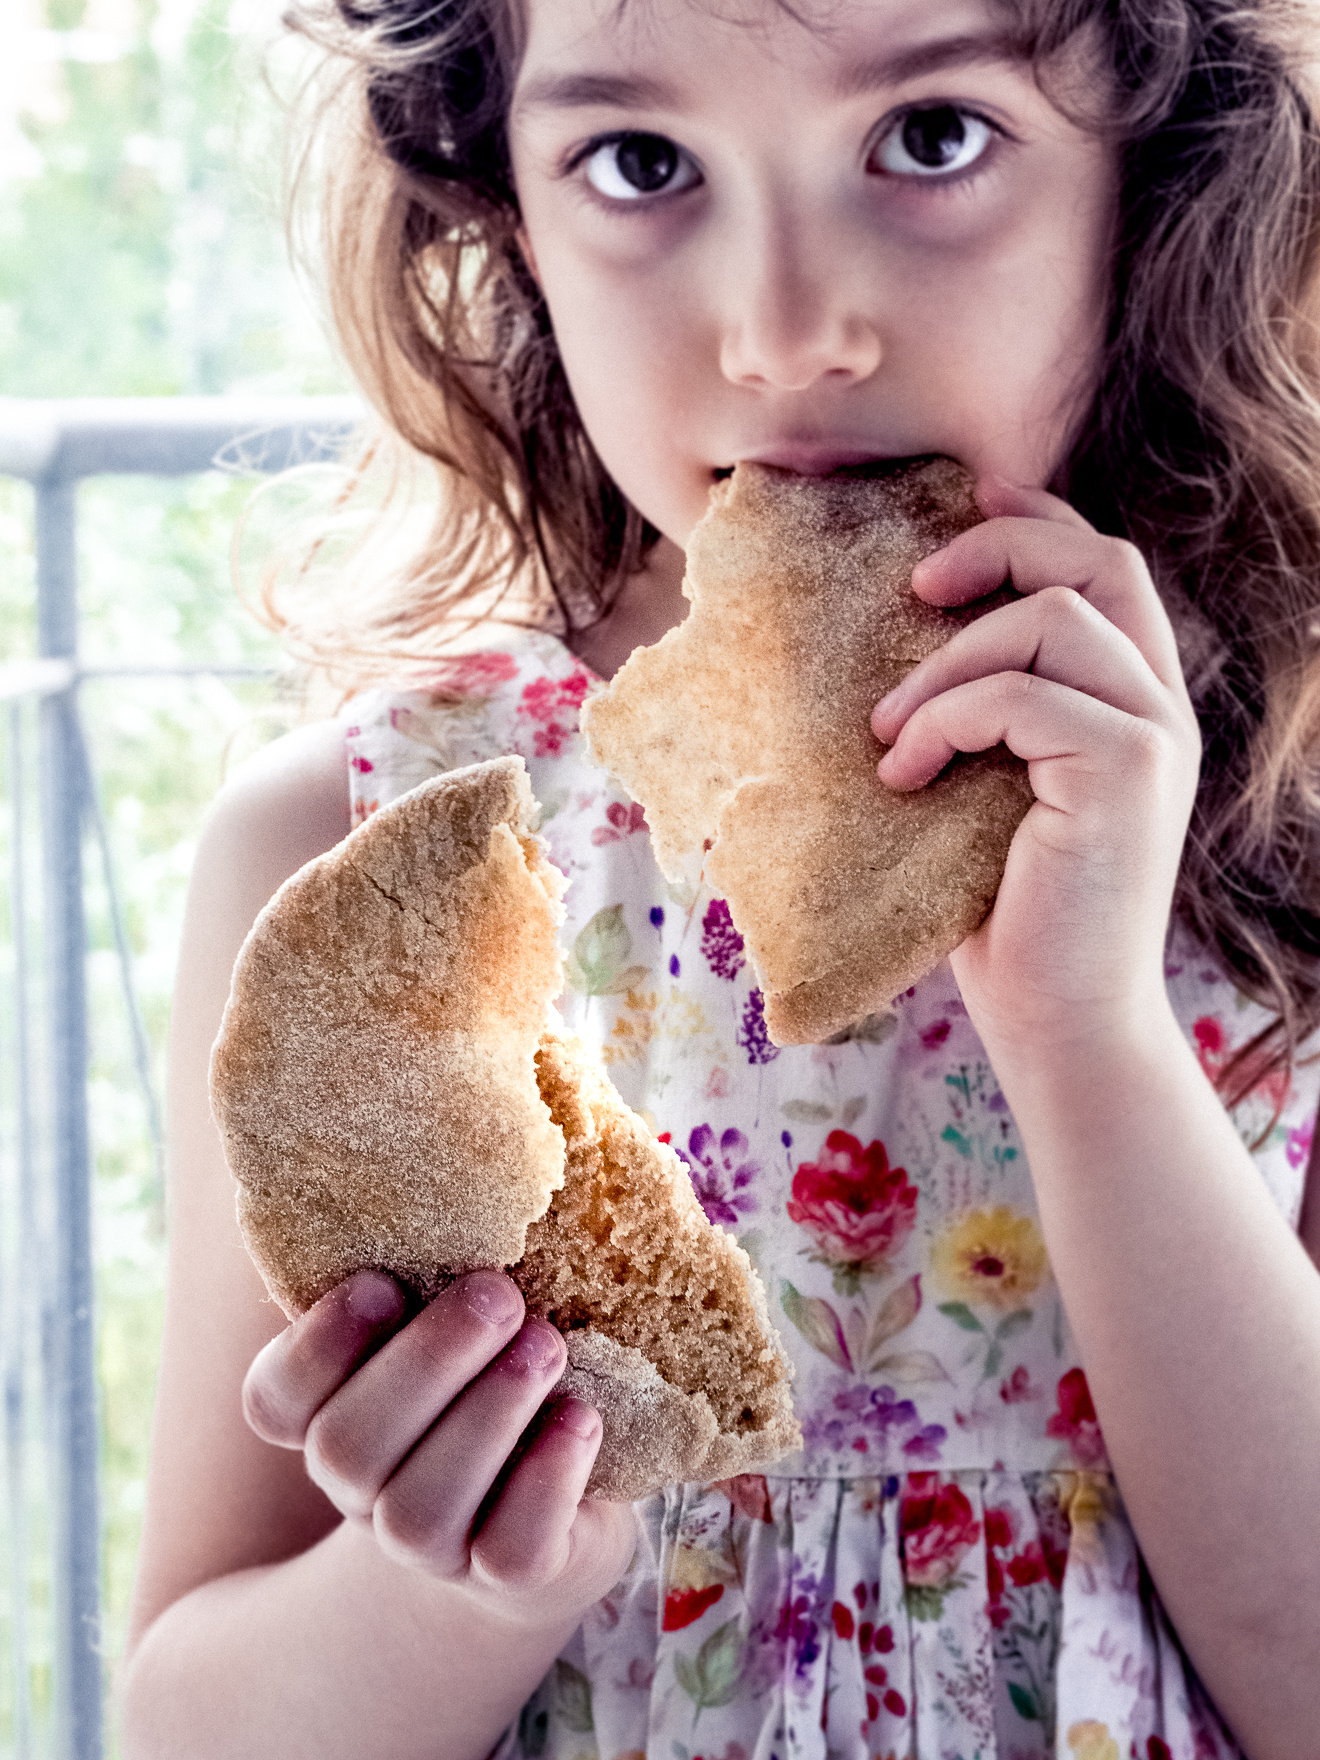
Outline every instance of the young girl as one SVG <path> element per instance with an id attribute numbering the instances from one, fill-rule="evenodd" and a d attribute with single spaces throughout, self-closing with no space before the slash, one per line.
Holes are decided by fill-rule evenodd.
<path id="1" fill-rule="evenodd" d="M 172 1269 L 155 1452 L 124 1696 L 128 1755 L 723 1760 L 990 1760 L 1297 1760 L 1320 1749 L 1320 1382 L 1320 1196 L 1303 1204 L 1320 1067 L 1303 1053 L 1320 1014 L 1314 776 L 1320 709 L 1320 410 L 1312 293 L 1320 199 L 1320 141 L 1305 79 L 1311 8 L 1256 0 L 343 0 L 310 23 L 347 71 L 323 132 L 334 306 L 347 351 L 400 446 L 435 461 L 444 504 L 421 560 L 288 613 L 303 651 L 369 690 L 255 760 L 225 791 L 201 846 L 174 1025 Z M 240 939 L 279 881 L 424 775 L 501 751 L 524 754 L 569 891 L 567 1018 L 686 1160 L 704 1208 L 755 1255 L 795 1374 L 804 1449 L 763 1476 L 671 1488 L 635 1509 L 580 1501 L 600 1430 L 591 1407 L 548 1399 L 565 1351 L 498 1270 L 472 1274 L 418 1313 L 384 1275 L 360 1273 L 285 1330 L 244 1253 L 206 1097 L 205 1070 Z M 1029 762 L 1035 794 L 991 916 L 944 968 L 837 1044 L 778 1050 L 766 1039 L 756 981 L 723 900 L 665 891 L 639 812 L 585 757 L 575 719 L 585 693 L 682 616 L 681 550 L 717 477 L 744 458 L 807 473 L 933 451 L 971 468 L 987 520 L 916 570 L 914 590 L 938 605 L 976 600 L 1010 577 L 1024 597 L 976 622 L 875 708 L 885 783 L 920 788 L 952 755 L 1005 742 Z M 481 602 L 487 621 L 454 644 L 455 613 Z"/>

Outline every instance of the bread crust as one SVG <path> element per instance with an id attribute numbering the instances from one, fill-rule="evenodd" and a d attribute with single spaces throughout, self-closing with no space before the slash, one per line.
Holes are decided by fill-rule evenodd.
<path id="1" fill-rule="evenodd" d="M 775 1044 L 817 1043 L 882 1010 L 979 926 L 994 901 L 1014 831 L 1033 801 L 1025 764 L 1004 750 L 958 756 L 928 787 L 907 795 L 887 790 L 874 773 L 884 750 L 868 727 L 875 702 L 963 626 L 1014 595 L 1008 591 L 951 612 L 928 606 L 910 592 L 914 564 L 980 519 L 969 475 L 949 459 L 906 461 L 881 471 L 808 478 L 744 463 L 712 491 L 710 510 L 692 533 L 684 590 L 693 607 L 685 622 L 626 662 L 608 690 L 587 703 L 583 722 L 591 752 L 645 807 L 657 860 L 671 883 L 694 888 L 702 872 L 726 899 L 763 985 L 767 1029 Z"/>
<path id="2" fill-rule="evenodd" d="M 476 1266 L 506 1266 L 523 1287 L 528 1307 L 564 1331 L 569 1361 L 557 1392 L 578 1394 L 601 1411 L 604 1435 L 587 1494 L 617 1500 L 644 1496 L 671 1482 L 767 1465 L 801 1440 L 788 1396 L 789 1367 L 769 1326 L 764 1294 L 745 1254 L 701 1213 L 682 1163 L 620 1099 L 581 1044 L 548 1029 L 563 973 L 556 941 L 563 881 L 531 833 L 537 810 L 521 758 L 508 757 L 440 776 L 393 803 L 286 882 L 258 919 L 240 952 L 210 1071 L 213 1107 L 238 1189 L 239 1228 L 272 1296 L 291 1318 L 358 1269 L 385 1269 L 423 1302 Z M 695 1324 L 673 1296 L 696 1288 L 712 1297 Z"/>
<path id="3" fill-rule="evenodd" d="M 409 793 L 287 881 L 257 920 L 241 950 L 211 1065 L 211 1100 L 238 1191 L 239 1227 L 273 1297 L 291 1317 L 359 1268 L 383 1265 L 425 1301 L 456 1271 L 518 1259 L 528 1227 L 563 1180 L 564 1142 L 537 1095 L 533 1059 L 563 972 L 556 944 L 561 879 L 530 840 L 535 804 L 521 759 L 509 758 L 442 776 Z"/>

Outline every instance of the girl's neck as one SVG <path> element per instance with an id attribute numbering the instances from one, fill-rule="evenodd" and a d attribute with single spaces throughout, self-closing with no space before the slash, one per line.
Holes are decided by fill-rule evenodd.
<path id="1" fill-rule="evenodd" d="M 689 606 L 681 591 L 685 560 L 683 552 L 671 541 L 662 537 L 649 554 L 644 568 L 625 582 L 607 615 L 598 622 L 571 635 L 567 644 L 600 678 L 611 679 L 636 647 L 652 645 L 686 617 Z"/>

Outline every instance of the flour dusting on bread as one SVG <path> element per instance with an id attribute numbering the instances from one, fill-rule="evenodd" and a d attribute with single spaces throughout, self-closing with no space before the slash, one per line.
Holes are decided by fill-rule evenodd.
<path id="1" fill-rule="evenodd" d="M 211 1070 L 213 1100 L 231 1170 L 239 1184 L 239 1223 L 274 1296 L 288 1314 L 303 1310 L 344 1277 L 366 1265 L 386 1265 L 424 1300 L 441 1287 L 441 1267 L 458 1270 L 518 1259 L 527 1230 L 563 1179 L 563 1141 L 535 1091 L 534 1057 L 563 973 L 556 941 L 562 880 L 530 833 L 537 809 L 521 759 L 509 758 L 443 776 L 410 793 L 287 881 L 258 919 L 239 956 Z"/>

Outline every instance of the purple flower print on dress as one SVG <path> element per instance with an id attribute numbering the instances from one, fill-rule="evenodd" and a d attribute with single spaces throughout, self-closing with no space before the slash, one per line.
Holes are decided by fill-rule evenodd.
<path id="1" fill-rule="evenodd" d="M 764 1020 L 764 999 L 760 988 L 753 988 L 750 992 L 742 1016 L 742 1023 L 736 1034 L 737 1043 L 746 1052 L 749 1064 L 754 1066 L 766 1064 L 778 1057 L 780 1048 L 775 1046 L 769 1039 Z"/>
<path id="2" fill-rule="evenodd" d="M 920 1430 L 903 1444 L 903 1452 L 909 1459 L 931 1462 L 939 1462 L 941 1445 L 948 1435 L 945 1427 L 938 1425 L 929 1425 Z"/>
<path id="3" fill-rule="evenodd" d="M 798 1573 L 799 1562 L 795 1557 L 793 1586 L 780 1607 L 773 1638 L 782 1646 L 786 1673 L 790 1668 L 798 1686 L 806 1687 L 810 1682 L 812 1666 L 820 1655 L 822 1630 L 833 1598 L 832 1581 L 821 1582 L 814 1574 Z"/>
<path id="4" fill-rule="evenodd" d="M 806 1447 L 840 1453 L 848 1449 L 862 1456 L 898 1445 L 910 1459 L 931 1462 L 939 1460 L 940 1449 L 948 1434 L 944 1427 L 936 1424 L 922 1426 L 917 1408 L 911 1400 L 898 1398 L 894 1387 L 855 1385 L 836 1392 L 828 1409 L 807 1414 L 801 1423 Z"/>
<path id="5" fill-rule="evenodd" d="M 691 1132 L 687 1152 L 677 1151 L 687 1165 L 695 1193 L 711 1224 L 732 1228 L 757 1208 L 757 1200 L 747 1189 L 760 1170 L 760 1163 L 748 1157 L 748 1138 L 737 1128 L 725 1129 L 716 1145 L 714 1129 L 704 1123 Z"/>
<path id="6" fill-rule="evenodd" d="M 701 950 L 715 976 L 732 981 L 745 964 L 744 939 L 733 926 L 729 906 L 724 900 L 714 899 L 703 916 Z"/>

